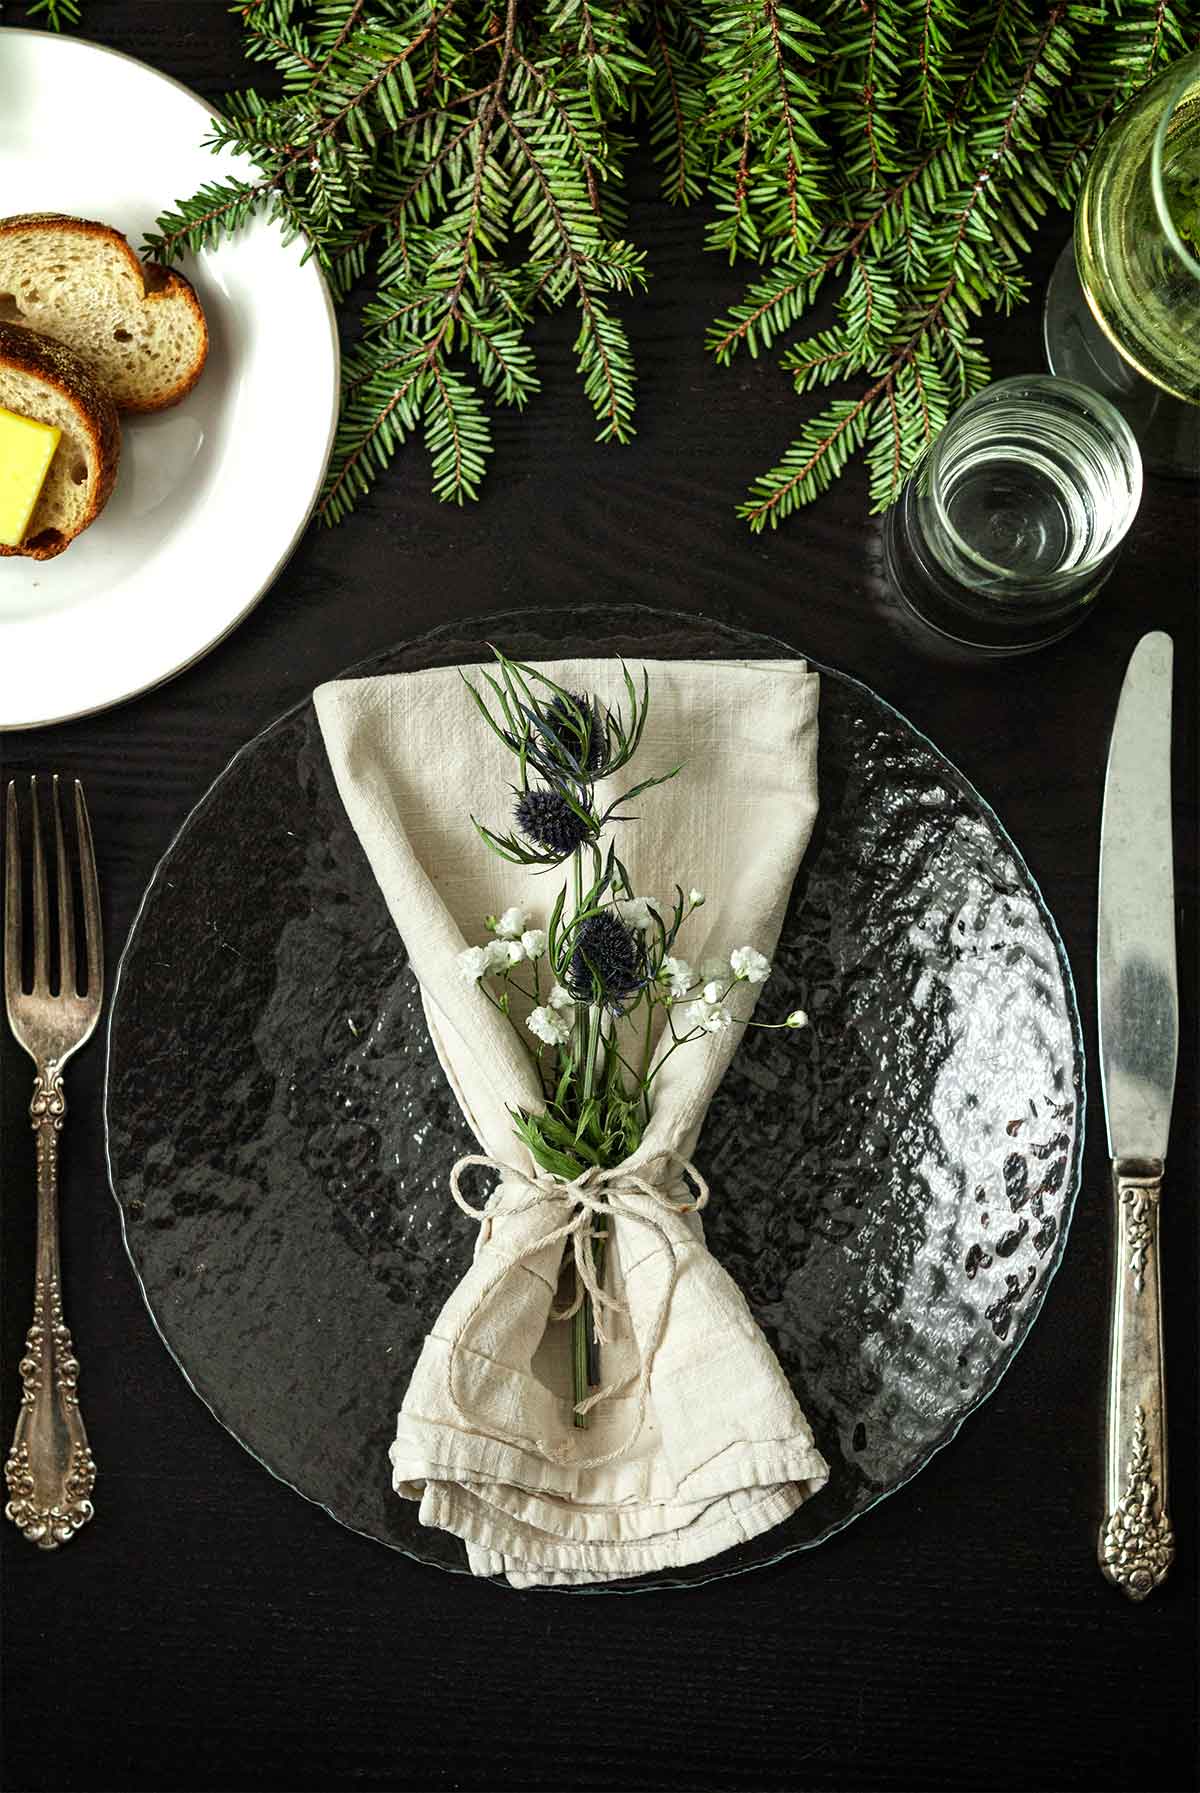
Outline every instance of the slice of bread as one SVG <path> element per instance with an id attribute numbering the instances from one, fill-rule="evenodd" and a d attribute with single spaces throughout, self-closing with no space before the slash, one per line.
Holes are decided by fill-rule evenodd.
<path id="1" fill-rule="evenodd" d="M 26 326 L 61 341 L 83 358 L 108 388 L 119 409 L 131 412 L 153 412 L 177 403 L 197 382 L 207 357 L 208 333 L 202 309 L 191 284 L 181 275 L 156 264 L 142 264 L 122 234 L 103 224 L 47 213 L 0 219 L 0 320 Z"/>
<path id="2" fill-rule="evenodd" d="M 114 486 L 120 455 L 120 433 L 117 412 L 111 398 L 83 361 L 63 344 L 31 330 L 0 322 L 0 407 L 58 427 L 62 433 L 23 541 L 16 548 L 0 544 L 0 556 L 23 556 L 45 561 L 61 553 L 101 512 Z"/>

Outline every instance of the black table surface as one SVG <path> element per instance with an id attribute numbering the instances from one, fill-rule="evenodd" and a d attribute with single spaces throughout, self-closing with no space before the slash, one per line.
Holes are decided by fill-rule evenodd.
<path id="1" fill-rule="evenodd" d="M 65 1289 L 99 1475 L 95 1520 L 67 1550 L 44 1555 L 5 1530 L 4 1785 L 16 1789 L 636 1788 L 1181 1788 L 1193 1785 L 1196 1733 L 1196 832 L 1196 490 L 1152 481 L 1123 559 L 1093 618 L 1063 644 L 1022 659 L 985 664 L 946 649 L 906 620 L 882 582 L 879 532 L 857 472 L 777 535 L 753 539 L 731 513 L 744 485 L 785 445 L 798 413 L 786 378 L 769 357 L 720 372 L 701 350 L 704 324 L 739 291 L 739 275 L 701 251 L 703 214 L 666 208 L 643 166 L 631 182 L 633 234 L 649 246 L 652 290 L 626 309 L 641 370 L 637 441 L 625 450 L 599 446 L 573 370 L 569 317 L 538 327 L 543 393 L 523 417 L 504 417 L 483 502 L 461 509 L 434 504 L 422 449 L 409 451 L 366 504 L 335 532 L 311 530 L 261 606 L 206 659 L 166 686 L 101 716 L 0 737 L 4 777 L 51 769 L 85 778 L 99 847 L 111 972 L 152 868 L 189 810 L 241 742 L 326 677 L 408 633 L 515 604 L 630 599 L 760 627 L 865 680 L 932 737 L 993 802 L 1041 882 L 1072 957 L 1092 1068 L 1085 1180 L 1064 1262 L 1035 1328 L 997 1392 L 914 1482 L 816 1552 L 699 1590 L 625 1598 L 522 1594 L 426 1569 L 348 1532 L 274 1480 L 219 1427 L 185 1384 L 154 1331 L 123 1250 L 101 1150 L 102 1046 L 73 1066 L 65 1158 Z M 1177 643 L 1177 867 L 1185 1031 L 1163 1224 L 1176 1567 L 1165 1586 L 1135 1608 L 1096 1571 L 1112 1227 L 1095 1055 L 1094 954 L 1098 830 L 1107 735 L 1126 658 L 1142 631 L 1166 628 Z M 85 0 L 88 35 L 146 60 L 212 98 L 249 77 L 226 0 Z M 3 1428 L 10 1435 L 33 1267 L 33 1168 L 26 1116 L 28 1064 L 3 1036 Z M 1035 306 L 983 326 L 998 376 L 1040 368 L 1039 316 Z M 1069 226 L 1061 215 L 1043 229 L 1033 273 L 1042 284 Z"/>

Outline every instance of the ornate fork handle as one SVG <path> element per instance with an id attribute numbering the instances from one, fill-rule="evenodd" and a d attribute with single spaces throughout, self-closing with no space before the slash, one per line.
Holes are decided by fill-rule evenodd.
<path id="1" fill-rule="evenodd" d="M 62 1075 L 55 1059 L 38 1065 L 30 1111 L 36 1144 L 37 1186 L 37 1258 L 33 1316 L 19 1370 L 23 1388 L 21 1406 L 5 1471 L 10 1497 L 5 1512 L 28 1540 L 46 1550 L 68 1542 L 93 1515 L 91 1494 L 97 1473 L 77 1400 L 79 1368 L 62 1307 L 58 1206 L 58 1143 L 66 1107 Z"/>
<path id="2" fill-rule="evenodd" d="M 1099 1561 L 1105 1576 L 1135 1602 L 1143 1599 L 1165 1578 L 1175 1555 L 1175 1544 L 1167 1507 L 1166 1399 L 1163 1369 L 1159 1251 L 1159 1205 L 1164 1166 L 1160 1160 L 1140 1163 L 1119 1159 L 1113 1165 L 1117 1251 L 1113 1300 L 1107 1430 L 1106 1515 L 1099 1536 Z"/>

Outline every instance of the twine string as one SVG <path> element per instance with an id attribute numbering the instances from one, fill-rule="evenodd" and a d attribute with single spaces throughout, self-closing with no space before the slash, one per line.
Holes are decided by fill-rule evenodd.
<path id="1" fill-rule="evenodd" d="M 645 1422 L 653 1363 L 660 1345 L 679 1271 L 677 1246 L 661 1222 L 628 1199 L 636 1194 L 670 1215 L 701 1211 L 709 1200 L 708 1184 L 690 1161 L 672 1152 L 669 1157 L 697 1192 L 688 1200 L 678 1201 L 646 1178 L 624 1168 L 589 1167 L 570 1180 L 546 1172 L 532 1177 L 488 1155 L 468 1154 L 458 1159 L 450 1174 L 450 1191 L 458 1207 L 479 1225 L 495 1216 L 489 1207 L 475 1208 L 462 1192 L 460 1177 L 471 1166 L 498 1172 L 504 1184 L 525 1186 L 526 1197 L 501 1211 L 508 1218 L 550 1205 L 566 1209 L 566 1221 L 501 1260 L 481 1285 L 449 1341 L 446 1369 L 448 1397 L 461 1419 L 472 1419 L 455 1390 L 455 1370 L 468 1333 L 510 1274 L 557 1242 L 570 1240 L 576 1273 L 576 1296 L 569 1307 L 552 1310 L 551 1320 L 564 1321 L 577 1313 L 586 1295 L 591 1296 L 596 1341 L 607 1344 L 611 1336 L 605 1323 L 605 1312 L 628 1313 L 628 1308 L 600 1288 L 593 1252 L 597 1217 L 623 1217 L 649 1230 L 666 1251 L 670 1267 L 634 1372 L 597 1389 L 573 1408 L 581 1416 L 636 1385 L 637 1397 L 631 1428 L 618 1446 L 604 1455 L 580 1459 L 569 1443 L 507 1432 L 476 1415 L 491 1436 L 541 1456 L 544 1460 L 579 1468 L 598 1468 L 626 1456 L 637 1441 Z"/>

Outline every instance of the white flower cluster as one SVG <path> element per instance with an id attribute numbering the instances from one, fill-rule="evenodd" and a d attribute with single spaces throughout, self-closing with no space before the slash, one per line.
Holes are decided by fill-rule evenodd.
<path id="1" fill-rule="evenodd" d="M 546 930 L 528 926 L 529 917 L 524 910 L 513 906 L 498 917 L 487 916 L 484 923 L 495 937 L 485 944 L 468 947 L 457 955 L 458 968 L 465 981 L 473 985 L 486 976 L 498 974 L 502 977 L 518 965 L 539 961 L 547 951 Z M 569 991 L 555 981 L 543 1004 L 535 1005 L 524 1025 L 543 1043 L 554 1046 L 563 1044 L 570 1038 L 574 1022 L 575 1003 Z"/>
<path id="2" fill-rule="evenodd" d="M 732 1025 L 734 1018 L 730 1009 L 719 1001 L 720 989 L 715 983 L 705 987 L 705 993 L 702 998 L 689 1004 L 683 1011 L 683 1020 L 689 1031 L 698 1028 L 707 1033 L 719 1034 Z M 717 991 L 716 999 L 709 996 L 709 991 Z"/>
<path id="3" fill-rule="evenodd" d="M 695 980 L 692 968 L 686 960 L 673 957 L 665 957 L 659 972 L 660 979 L 668 984 L 668 991 L 671 998 L 677 1000 L 687 995 Z"/>
<path id="4" fill-rule="evenodd" d="M 548 1006 L 543 1005 L 534 1008 L 528 1017 L 526 1024 L 529 1030 L 540 1040 L 549 1045 L 561 1045 L 569 1039 L 572 1029 L 571 1021 L 567 1017 Z"/>
<path id="5" fill-rule="evenodd" d="M 763 984 L 771 973 L 771 966 L 766 956 L 750 945 L 733 949 L 728 959 L 710 958 L 704 961 L 698 974 L 686 959 L 665 957 L 659 972 L 660 981 L 666 984 L 670 1001 L 676 1002 L 688 997 L 700 986 L 700 994 L 680 1013 L 686 1027 L 718 1035 L 733 1024 L 734 1017 L 725 1000 L 736 983 Z M 696 906 L 704 900 L 701 891 L 691 891 L 689 900 Z M 804 1025 L 790 1016 L 787 1026 Z"/>
<path id="6" fill-rule="evenodd" d="M 663 961 L 662 977 L 672 985 L 672 996 L 686 994 L 697 982 L 707 985 L 717 985 L 724 991 L 740 980 L 757 985 L 765 982 L 771 973 L 771 964 L 761 952 L 748 945 L 735 949 L 728 958 L 710 957 L 704 960 L 697 975 L 686 960 L 668 958 Z"/>
<path id="7" fill-rule="evenodd" d="M 771 966 L 765 955 L 748 945 L 735 949 L 730 956 L 730 965 L 735 977 L 756 985 L 765 982 L 771 971 Z"/>
<path id="8" fill-rule="evenodd" d="M 505 972 L 526 961 L 536 961 L 546 952 L 546 935 L 543 929 L 527 927 L 528 918 L 524 910 L 512 906 L 499 917 L 488 916 L 485 923 L 496 937 L 485 945 L 468 947 L 456 957 L 460 973 L 466 982 L 474 984 L 486 975 Z"/>
<path id="9" fill-rule="evenodd" d="M 664 906 L 653 895 L 614 901 L 613 908 L 620 918 L 629 929 L 650 936 L 657 932 L 660 918 L 665 926 L 669 924 L 673 911 L 673 905 Z M 705 901 L 705 892 L 693 887 L 688 894 L 688 912 L 703 905 Z"/>
<path id="10" fill-rule="evenodd" d="M 663 917 L 663 909 L 656 897 L 643 896 L 625 900 L 619 900 L 614 903 L 614 909 L 627 928 L 648 935 L 655 933 L 658 926 L 656 916 Z"/>
<path id="11" fill-rule="evenodd" d="M 738 983 L 762 985 L 771 974 L 771 964 L 764 954 L 748 944 L 734 949 L 727 958 L 707 958 L 697 972 L 685 958 L 664 956 L 657 976 L 671 1005 L 692 998 L 679 1012 L 686 1031 L 719 1035 L 735 1023 L 727 998 Z M 458 955 L 459 972 L 468 983 L 476 984 L 487 975 L 506 976 L 516 965 L 539 960 L 546 953 L 547 941 L 545 930 L 528 926 L 529 916 L 515 905 L 498 917 L 488 916 L 485 923 L 494 937 L 484 945 L 470 946 Z M 545 1045 L 562 1046 L 572 1037 L 576 1003 L 567 989 L 554 982 L 544 1002 L 534 1006 L 524 1025 Z M 663 911 L 654 897 L 637 897 L 616 902 L 613 907 L 628 928 L 650 936 L 656 933 Z M 808 1025 L 804 1010 L 791 1011 L 783 1025 L 795 1029 Z M 693 909 L 705 903 L 704 892 L 692 888 L 687 901 Z"/>
<path id="12" fill-rule="evenodd" d="M 570 1037 L 573 1025 L 574 1003 L 569 991 L 555 982 L 549 993 L 546 1004 L 535 1008 L 527 1018 L 526 1025 L 537 1038 L 550 1045 L 564 1044 Z"/>

